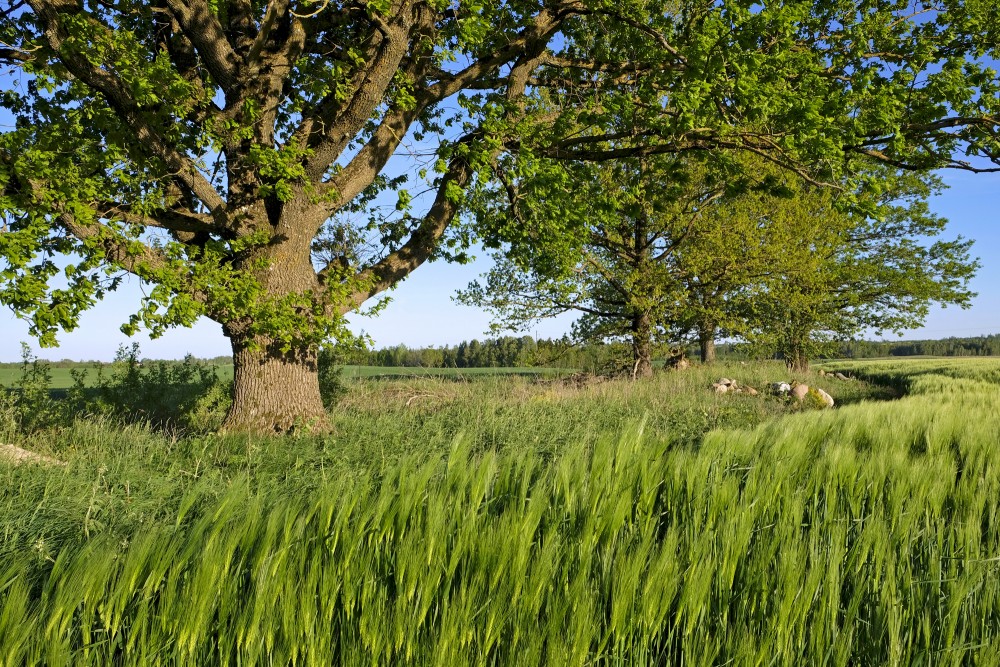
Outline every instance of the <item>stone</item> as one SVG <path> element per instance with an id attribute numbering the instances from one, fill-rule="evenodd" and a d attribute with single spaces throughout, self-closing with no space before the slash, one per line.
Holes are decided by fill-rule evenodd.
<path id="1" fill-rule="evenodd" d="M 850 378 L 839 372 L 833 374 L 834 377 L 840 380 L 844 381 L 848 381 Z"/>
<path id="2" fill-rule="evenodd" d="M 783 382 L 775 382 L 777 383 L 772 383 L 771 388 L 773 393 L 781 395 L 785 395 L 789 393 L 792 388 L 790 384 Z"/>
<path id="3" fill-rule="evenodd" d="M 834 407 L 835 402 L 831 395 L 819 388 L 815 388 L 815 390 L 820 396 L 826 404 L 830 408 Z"/>
<path id="4" fill-rule="evenodd" d="M 796 399 L 801 402 L 805 398 L 809 391 L 808 385 L 802 384 L 797 384 L 791 388 L 791 395 Z"/>
<path id="5" fill-rule="evenodd" d="M 826 371 L 822 369 L 819 369 L 818 371 L 818 375 L 822 376 L 826 376 Z"/>
<path id="6" fill-rule="evenodd" d="M 690 361 L 686 358 L 682 358 L 674 364 L 673 364 L 672 368 L 675 370 L 684 370 L 689 369 L 691 365 Z"/>
<path id="7" fill-rule="evenodd" d="M 755 388 L 748 386 L 744 388 L 744 391 L 751 396 L 757 396 L 759 392 L 755 389 Z"/>
<path id="8" fill-rule="evenodd" d="M 66 463 L 57 459 L 30 451 L 10 444 L 0 444 L 0 459 L 5 460 L 14 465 L 19 465 L 23 463 L 33 463 L 45 465 L 53 465 L 64 466 Z"/>
<path id="9" fill-rule="evenodd" d="M 716 393 L 723 394 L 727 393 L 729 390 L 729 385 L 719 383 L 715 383 L 712 385 Z"/>
<path id="10" fill-rule="evenodd" d="M 728 378 L 723 377 L 717 382 L 720 384 L 728 386 L 734 384 L 734 381 Z"/>

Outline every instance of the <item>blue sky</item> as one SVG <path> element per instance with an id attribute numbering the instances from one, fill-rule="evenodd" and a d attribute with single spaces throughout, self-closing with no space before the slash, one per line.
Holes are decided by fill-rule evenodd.
<path id="1" fill-rule="evenodd" d="M 932 311 L 923 328 L 905 333 L 904 339 L 933 338 L 1000 333 L 1000 225 L 997 220 L 1000 209 L 1000 174 L 973 174 L 948 170 L 941 175 L 950 187 L 932 201 L 933 210 L 950 220 L 947 236 L 961 235 L 976 240 L 974 254 L 981 258 L 983 266 L 972 285 L 979 294 L 968 311 L 954 307 Z M 454 303 L 453 294 L 488 268 L 489 260 L 482 257 L 472 264 L 461 266 L 438 263 L 424 265 L 392 293 L 393 301 L 377 319 L 352 317 L 353 329 L 369 333 L 377 347 L 403 344 L 415 346 L 454 344 L 474 337 L 483 338 L 490 319 L 484 311 Z M 190 353 L 202 357 L 227 355 L 231 352 L 218 324 L 205 320 L 193 328 L 173 330 L 154 342 L 142 335 L 129 339 L 117 329 L 139 303 L 139 285 L 134 281 L 85 314 L 77 331 L 61 335 L 59 348 L 40 349 L 31 340 L 25 323 L 15 318 L 8 310 L 0 310 L 0 361 L 14 361 L 20 358 L 20 341 L 29 342 L 42 358 L 111 360 L 120 344 L 139 342 L 144 356 L 155 358 L 178 358 Z M 558 336 L 569 330 L 569 317 L 539 325 L 533 333 L 542 336 Z"/>

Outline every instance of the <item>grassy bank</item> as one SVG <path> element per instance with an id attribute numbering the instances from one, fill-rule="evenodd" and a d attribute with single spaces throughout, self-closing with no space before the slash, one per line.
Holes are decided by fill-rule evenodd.
<path id="1" fill-rule="evenodd" d="M 253 439 L 211 436 L 179 437 L 91 421 L 32 436 L 0 435 L 68 461 L 66 468 L 0 467 L 0 659 L 6 664 L 314 664 L 569 665 L 612 664 L 780 665 L 995 664 L 1000 657 L 1000 586 L 995 558 L 1000 551 L 1000 489 L 995 368 L 916 373 L 901 400 L 864 383 L 803 376 L 834 394 L 844 406 L 832 411 L 801 411 L 775 397 L 715 396 L 708 385 L 721 373 L 756 386 L 786 376 L 777 365 L 757 365 L 667 374 L 636 385 L 519 378 L 370 380 L 356 384 L 336 410 L 337 432 L 328 438 Z"/>

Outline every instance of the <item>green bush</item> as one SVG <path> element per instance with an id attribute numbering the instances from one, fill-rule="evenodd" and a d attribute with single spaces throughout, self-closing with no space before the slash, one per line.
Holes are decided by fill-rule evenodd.
<path id="1" fill-rule="evenodd" d="M 22 358 L 20 375 L 11 390 L 5 390 L 0 386 L 0 429 L 16 432 L 32 433 L 47 428 L 65 425 L 70 418 L 75 406 L 67 402 L 58 401 L 52 397 L 49 388 L 51 381 L 51 371 L 48 363 L 32 354 L 27 344 L 22 343 Z"/>
<path id="2" fill-rule="evenodd" d="M 342 354 L 334 347 L 325 347 L 320 350 L 318 358 L 318 367 L 320 392 L 324 407 L 329 410 L 346 394 L 347 390 L 343 376 L 343 365 Z"/>
<path id="3" fill-rule="evenodd" d="M 158 428 L 179 428 L 187 430 L 210 430 L 220 425 L 229 403 L 229 386 L 219 378 L 215 367 L 188 355 L 181 362 L 159 361 L 145 363 L 140 360 L 140 350 L 137 343 L 130 347 L 120 346 L 109 373 L 98 367 L 91 400 L 86 402 L 86 411 L 131 421 L 147 422 Z"/>

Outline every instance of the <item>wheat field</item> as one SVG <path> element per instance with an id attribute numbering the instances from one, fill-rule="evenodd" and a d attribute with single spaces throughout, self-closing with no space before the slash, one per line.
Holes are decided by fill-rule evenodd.
<path id="1" fill-rule="evenodd" d="M 85 422 L 56 437 L 50 450 L 70 460 L 66 468 L 0 467 L 0 663 L 7 665 L 716 665 L 1000 665 L 1000 363 L 986 360 L 961 364 L 886 362 L 829 365 L 861 377 L 892 378 L 907 390 L 899 400 L 860 400 L 830 411 L 807 411 L 762 419 L 755 428 L 714 429 L 694 444 L 672 440 L 653 414 L 604 426 L 553 449 L 525 438 L 513 447 L 482 447 L 482 423 L 448 434 L 440 455 L 410 453 L 370 466 L 333 465 L 317 453 L 332 443 L 167 437 L 138 428 Z M 542 406 L 575 400 L 549 392 L 509 405 L 524 432 L 547 433 Z M 612 400 L 606 387 L 587 400 Z M 662 398 L 672 379 L 651 392 Z M 461 387 L 474 403 L 476 388 Z"/>

